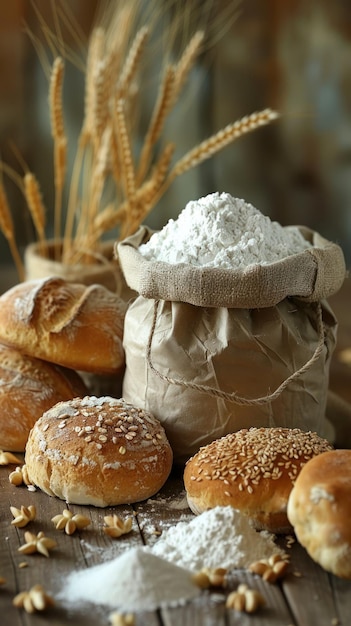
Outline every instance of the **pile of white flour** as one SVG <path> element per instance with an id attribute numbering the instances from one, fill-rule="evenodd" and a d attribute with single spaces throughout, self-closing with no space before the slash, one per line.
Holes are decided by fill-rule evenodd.
<path id="1" fill-rule="evenodd" d="M 233 198 L 230 194 L 217 192 L 195 201 L 189 201 L 176 220 L 170 219 L 162 230 L 153 234 L 148 242 L 139 247 L 139 251 L 146 259 L 162 261 L 172 264 L 184 263 L 199 266 L 241 269 L 257 264 L 266 265 L 303 251 L 311 246 L 305 239 L 296 226 L 283 227 L 277 222 L 271 220 L 250 204 L 241 199 Z"/>
<path id="2" fill-rule="evenodd" d="M 278 554 L 285 554 L 275 545 L 273 536 L 269 533 L 255 531 L 246 517 L 230 506 L 224 507 L 219 506 L 193 518 L 189 521 L 182 521 L 169 528 L 152 547 L 139 547 L 128 549 L 119 556 L 102 564 L 79 571 L 72 572 L 65 580 L 58 597 L 63 604 L 71 608 L 91 603 L 128 612 L 146 611 L 154 610 L 163 606 L 173 606 L 181 604 L 196 597 L 201 592 L 192 581 L 192 573 L 200 570 L 205 567 L 211 568 L 222 567 L 229 569 L 248 568 L 252 562 Z"/>
<path id="3" fill-rule="evenodd" d="M 218 506 L 205 512 L 188 522 L 180 522 L 163 533 L 160 538 L 151 549 L 154 554 L 177 565 L 195 572 L 205 567 L 211 568 L 222 567 L 229 569 L 247 568 L 255 561 L 267 558 L 275 554 L 283 554 L 274 541 L 274 536 L 265 531 L 259 532 L 253 529 L 247 517 L 230 506 L 222 507 Z"/>
<path id="4" fill-rule="evenodd" d="M 191 580 L 191 573 L 184 569 L 158 557 L 142 547 L 128 549 L 115 559 L 87 569 L 74 572 L 68 576 L 59 596 L 62 603 L 71 607 L 92 603 L 128 612 L 149 611 L 165 606 L 173 606 L 181 604 L 199 595 L 200 591 Z"/>

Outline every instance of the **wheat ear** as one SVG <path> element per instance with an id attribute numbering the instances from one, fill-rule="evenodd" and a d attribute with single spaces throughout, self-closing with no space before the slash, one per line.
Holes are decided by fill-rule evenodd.
<path id="1" fill-rule="evenodd" d="M 190 71 L 194 65 L 196 59 L 199 54 L 201 45 L 204 39 L 204 31 L 197 31 L 191 38 L 175 68 L 175 74 L 173 98 L 176 100 L 188 77 Z"/>
<path id="2" fill-rule="evenodd" d="M 123 67 L 117 87 L 117 92 L 118 98 L 124 97 L 132 81 L 139 64 L 149 33 L 149 27 L 144 26 L 137 33 L 130 49 Z"/>
<path id="3" fill-rule="evenodd" d="M 152 149 L 160 136 L 166 119 L 172 106 L 173 100 L 173 92 L 175 76 L 175 71 L 173 66 L 167 65 L 164 76 L 160 86 L 158 95 L 147 132 L 145 137 L 140 156 L 137 178 L 139 185 L 144 177 L 148 169 L 152 154 Z"/>
<path id="4" fill-rule="evenodd" d="M 174 143 L 168 143 L 165 147 L 153 168 L 149 178 L 136 192 L 135 197 L 135 201 L 130 210 L 131 218 L 127 229 L 121 229 L 120 238 L 124 238 L 135 232 L 145 218 L 149 213 L 159 198 L 159 193 L 167 176 L 172 158 L 174 153 L 175 147 Z"/>
<path id="5" fill-rule="evenodd" d="M 0 229 L 8 242 L 13 259 L 15 263 L 20 281 L 24 281 L 24 268 L 15 239 L 14 226 L 8 201 L 7 196 L 2 181 L 0 181 Z"/>
<path id="6" fill-rule="evenodd" d="M 33 221 L 39 240 L 42 245 L 42 250 L 44 250 L 45 240 L 45 217 L 46 213 L 41 194 L 39 184 L 33 173 L 27 172 L 24 177 L 24 193 Z"/>
<path id="7" fill-rule="evenodd" d="M 84 113 L 84 118 L 79 140 L 79 144 L 84 146 L 90 138 L 92 134 L 93 124 L 93 110 L 95 74 L 97 62 L 100 61 L 103 56 L 105 33 L 102 27 L 96 27 L 92 32 L 89 42 L 86 67 L 85 76 L 85 90 Z"/>
<path id="8" fill-rule="evenodd" d="M 121 173 L 121 177 L 125 195 L 129 200 L 135 193 L 136 185 L 133 159 L 131 145 L 124 112 L 124 100 L 117 100 L 115 108 L 115 127 L 117 138 L 117 142 L 119 161 Z"/>
<path id="9" fill-rule="evenodd" d="M 64 62 L 62 57 L 56 57 L 53 64 L 51 74 L 49 90 L 49 101 L 51 117 L 51 130 L 53 138 L 64 137 L 64 122 L 63 118 L 62 95 L 64 68 Z"/>
<path id="10" fill-rule="evenodd" d="M 93 226 L 90 230 L 89 236 L 86 241 L 88 250 L 94 248 L 100 239 L 102 235 L 111 230 L 128 218 L 127 217 L 127 213 L 129 208 L 129 202 L 126 200 L 120 204 L 117 209 L 114 203 L 109 204 L 98 214 L 94 220 Z"/>
<path id="11" fill-rule="evenodd" d="M 82 248 L 87 248 L 85 241 L 89 236 L 94 227 L 94 221 L 98 212 L 99 206 L 103 192 L 106 179 L 106 173 L 108 166 L 108 160 L 110 151 L 112 131 L 111 125 L 107 125 L 104 130 L 98 150 L 96 155 L 94 155 L 94 160 L 92 164 L 91 180 L 89 182 L 90 191 L 84 206 L 84 210 L 81 214 L 77 231 L 77 237 L 80 237 L 82 242 L 81 245 Z"/>
<path id="12" fill-rule="evenodd" d="M 57 57 L 54 62 L 52 68 L 49 92 L 49 100 L 51 116 L 51 131 L 54 142 L 54 172 L 55 194 L 54 219 L 54 235 L 57 240 L 61 235 L 62 205 L 62 197 L 66 167 L 67 157 L 67 140 L 65 136 L 64 126 L 63 111 L 62 95 L 64 71 L 64 62 L 61 57 Z"/>
<path id="13" fill-rule="evenodd" d="M 234 123 L 229 125 L 201 143 L 190 151 L 176 163 L 170 174 L 170 181 L 209 158 L 229 144 L 243 135 L 260 127 L 268 124 L 279 117 L 278 113 L 270 109 L 265 110 L 251 114 Z"/>

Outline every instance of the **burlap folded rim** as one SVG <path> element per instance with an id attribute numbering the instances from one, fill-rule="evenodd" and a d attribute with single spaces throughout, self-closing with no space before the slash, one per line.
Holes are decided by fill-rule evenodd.
<path id="1" fill-rule="evenodd" d="M 336 244 L 325 239 L 318 233 L 304 226 L 298 227 L 304 238 L 312 244 L 311 248 L 271 264 L 251 266 L 243 270 L 197 267 L 186 264 L 174 265 L 159 261 L 149 261 L 138 252 L 138 247 L 149 240 L 154 231 L 143 225 L 131 236 L 116 244 L 115 250 L 128 286 L 144 297 L 151 299 L 184 302 L 198 306 L 211 307 L 246 308 L 260 308 L 274 306 L 287 297 L 297 297 L 309 302 L 316 302 L 329 297 L 340 289 L 346 276 L 345 260 L 342 249 Z M 215 292 L 212 285 L 216 285 Z"/>

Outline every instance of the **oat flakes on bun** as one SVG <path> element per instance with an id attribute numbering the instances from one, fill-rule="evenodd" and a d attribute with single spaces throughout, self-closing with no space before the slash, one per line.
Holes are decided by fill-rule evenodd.
<path id="1" fill-rule="evenodd" d="M 162 426 L 153 415 L 124 401 L 107 396 L 102 397 L 86 396 L 57 404 L 45 413 L 35 424 L 30 433 L 26 449 L 25 460 L 30 481 L 46 493 L 71 503 L 103 507 L 142 501 L 154 495 L 165 483 L 171 470 L 173 457 L 171 448 Z"/>
<path id="2" fill-rule="evenodd" d="M 332 448 L 329 442 L 312 432 L 305 432 L 299 429 L 279 428 L 257 428 L 243 429 L 220 438 L 203 447 L 187 462 L 184 472 L 184 483 L 189 506 L 196 515 L 206 510 L 219 506 L 231 505 L 249 517 L 257 531 L 262 529 L 281 534 L 291 532 L 292 528 L 287 516 L 287 503 L 293 485 L 301 469 L 309 459 Z"/>

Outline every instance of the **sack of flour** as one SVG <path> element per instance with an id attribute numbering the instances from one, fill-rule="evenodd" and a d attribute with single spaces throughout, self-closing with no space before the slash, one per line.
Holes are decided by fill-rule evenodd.
<path id="1" fill-rule="evenodd" d="M 329 367 L 336 340 L 337 321 L 326 299 L 340 288 L 345 278 L 345 261 L 340 247 L 307 228 L 284 227 L 264 216 L 252 206 L 227 194 L 212 194 L 187 205 L 176 220 L 171 220 L 161 231 L 153 233 L 144 225 L 134 235 L 118 244 L 117 251 L 126 282 L 139 294 L 129 307 L 125 318 L 124 345 L 127 360 L 122 392 L 125 399 L 150 411 L 162 422 L 172 446 L 176 463 L 183 463 L 203 445 L 230 432 L 252 426 L 284 426 L 316 431 L 324 437 L 325 413 L 329 380 Z"/>

